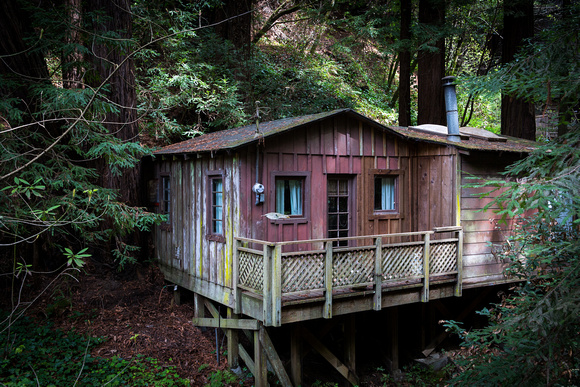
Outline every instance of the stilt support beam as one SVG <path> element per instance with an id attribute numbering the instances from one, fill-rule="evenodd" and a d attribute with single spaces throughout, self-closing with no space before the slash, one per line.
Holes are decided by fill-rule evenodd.
<path id="1" fill-rule="evenodd" d="M 307 342 L 321 355 L 344 377 L 353 385 L 358 385 L 359 383 L 358 378 L 353 370 L 352 370 L 339 360 L 324 344 L 309 331 L 304 327 L 302 327 L 301 334 L 305 341 Z"/>

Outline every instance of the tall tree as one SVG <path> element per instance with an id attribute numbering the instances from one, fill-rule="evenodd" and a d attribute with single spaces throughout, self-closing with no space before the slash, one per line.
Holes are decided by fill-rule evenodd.
<path id="1" fill-rule="evenodd" d="M 507 64 L 513 61 L 515 56 L 529 38 L 533 37 L 534 29 L 534 15 L 533 0 L 513 0 L 511 1 L 504 1 L 504 21 L 502 55 L 502 64 Z M 501 109 L 501 134 L 532 140 L 535 140 L 536 136 L 535 114 L 533 102 L 520 96 L 502 94 Z"/>
<path id="2" fill-rule="evenodd" d="M 411 54 L 410 50 L 412 11 L 412 0 L 400 0 L 400 40 L 401 48 L 399 52 L 400 63 L 399 86 L 399 116 L 398 120 L 400 126 L 411 126 Z"/>
<path id="3" fill-rule="evenodd" d="M 89 11 L 94 15 L 92 21 L 92 29 L 99 38 L 94 42 L 90 42 L 94 54 L 91 58 L 94 69 L 90 82 L 97 85 L 108 80 L 107 92 L 102 95 L 117 107 L 116 111 L 108 113 L 104 124 L 107 132 L 123 142 L 137 142 L 139 133 L 137 118 L 135 72 L 133 58 L 128 56 L 132 45 L 132 31 L 130 2 L 126 0 L 89 0 L 88 5 Z M 97 160 L 97 169 L 100 174 L 100 185 L 107 188 L 119 189 L 121 194 L 120 200 L 130 205 L 138 205 L 139 181 L 139 168 L 128 168 L 123 170 L 121 174 L 113 173 L 105 158 Z"/>
<path id="4" fill-rule="evenodd" d="M 442 79 L 445 75 L 445 41 L 443 31 L 445 20 L 445 0 L 419 0 L 419 22 L 421 29 L 421 34 L 422 46 L 418 54 L 418 124 L 435 124 L 446 125 L 446 118 L 442 87 Z"/>

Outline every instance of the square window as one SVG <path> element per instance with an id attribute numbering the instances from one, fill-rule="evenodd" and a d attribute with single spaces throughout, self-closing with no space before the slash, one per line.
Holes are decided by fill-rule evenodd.
<path id="1" fill-rule="evenodd" d="M 397 178 L 394 176 L 386 176 L 376 175 L 374 182 L 374 211 L 397 211 L 397 205 L 396 200 L 398 196 L 396 190 L 397 186 L 396 182 Z"/>
<path id="2" fill-rule="evenodd" d="M 299 217 L 303 216 L 304 210 L 303 212 L 304 204 L 303 200 L 304 196 L 304 178 L 288 177 L 277 177 L 275 183 L 275 212 L 286 215 Z"/>

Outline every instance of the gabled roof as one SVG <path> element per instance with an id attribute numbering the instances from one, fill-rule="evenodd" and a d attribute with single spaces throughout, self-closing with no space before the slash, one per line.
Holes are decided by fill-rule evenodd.
<path id="1" fill-rule="evenodd" d="M 206 134 L 181 142 L 164 147 L 154 152 L 154 155 L 188 154 L 206 152 L 214 152 L 222 150 L 231 150 L 242 147 L 268 137 L 295 129 L 305 125 L 343 114 L 359 119 L 379 129 L 401 138 L 416 141 L 438 143 L 468 150 L 481 150 L 519 152 L 529 152 L 535 148 L 535 142 L 508 137 L 506 142 L 490 142 L 480 138 L 471 137 L 458 143 L 452 142 L 441 136 L 419 131 L 411 130 L 407 128 L 383 125 L 351 109 L 339 109 L 333 111 L 260 123 L 258 131 L 255 124 Z"/>

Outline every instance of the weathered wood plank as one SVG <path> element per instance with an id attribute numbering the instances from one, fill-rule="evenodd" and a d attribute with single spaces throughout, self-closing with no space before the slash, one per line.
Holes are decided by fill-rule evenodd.
<path id="1" fill-rule="evenodd" d="M 191 322 L 196 326 L 203 327 L 207 327 L 229 329 L 238 329 L 259 330 L 259 321 L 252 319 L 244 319 L 222 318 L 200 318 L 194 317 Z"/>
<path id="2" fill-rule="evenodd" d="M 277 353 L 272 341 L 269 336 L 265 329 L 262 327 L 259 331 L 259 338 L 261 342 L 263 350 L 266 354 L 279 381 L 282 386 L 287 387 L 292 387 L 292 383 L 288 375 L 280 358 Z"/>

